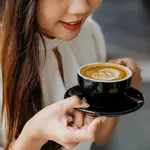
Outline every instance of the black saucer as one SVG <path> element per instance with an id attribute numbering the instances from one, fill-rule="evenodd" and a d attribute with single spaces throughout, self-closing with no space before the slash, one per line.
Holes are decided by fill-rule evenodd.
<path id="1" fill-rule="evenodd" d="M 135 89 L 131 88 L 129 88 L 127 92 L 121 95 L 115 95 L 115 97 L 113 97 L 113 99 L 115 98 L 119 99 L 120 103 L 114 104 L 109 105 L 109 106 L 104 104 L 102 105 L 101 105 L 97 103 L 91 104 L 93 103 L 89 103 L 90 105 L 90 107 L 86 109 L 81 108 L 77 108 L 77 110 L 81 111 L 88 114 L 88 115 L 95 116 L 102 116 L 113 117 L 117 117 L 123 115 L 128 114 L 135 111 L 139 109 L 143 106 L 144 102 L 144 98 L 142 94 L 142 93 Z M 88 100 L 84 96 L 80 91 L 80 87 L 78 85 L 71 88 L 66 92 L 64 97 L 66 98 L 71 96 L 76 95 L 82 100 L 86 101 Z M 107 95 L 107 99 L 109 98 Z M 88 101 L 90 101 L 89 98 Z M 105 98 L 104 96 L 103 98 Z M 112 97 L 110 98 L 112 99 Z"/>

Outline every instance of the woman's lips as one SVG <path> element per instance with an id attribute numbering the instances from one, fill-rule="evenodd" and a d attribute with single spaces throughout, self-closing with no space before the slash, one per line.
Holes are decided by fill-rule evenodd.
<path id="1" fill-rule="evenodd" d="M 80 28 L 82 24 L 82 20 L 77 21 L 69 22 L 60 21 L 61 25 L 67 29 L 70 30 L 76 30 Z"/>

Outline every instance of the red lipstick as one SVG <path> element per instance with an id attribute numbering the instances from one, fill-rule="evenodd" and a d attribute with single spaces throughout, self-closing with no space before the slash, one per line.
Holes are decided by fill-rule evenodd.
<path id="1" fill-rule="evenodd" d="M 61 21 L 59 22 L 63 25 L 62 26 L 69 30 L 76 30 L 80 28 L 82 24 L 82 20 L 78 20 L 80 21 L 67 22 Z"/>

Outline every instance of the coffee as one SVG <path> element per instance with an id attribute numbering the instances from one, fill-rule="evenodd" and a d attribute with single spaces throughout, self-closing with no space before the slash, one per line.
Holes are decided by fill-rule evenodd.
<path id="1" fill-rule="evenodd" d="M 107 63 L 101 63 L 99 64 L 95 64 L 84 66 L 80 71 L 81 74 L 86 77 L 92 79 L 97 80 L 110 81 L 117 80 L 121 80 L 127 77 L 128 75 L 128 71 L 125 69 L 126 68 L 120 65 Z"/>

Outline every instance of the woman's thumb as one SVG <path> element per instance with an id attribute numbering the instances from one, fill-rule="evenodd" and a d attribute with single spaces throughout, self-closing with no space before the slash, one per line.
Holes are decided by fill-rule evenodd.
<path id="1" fill-rule="evenodd" d="M 64 100 L 65 108 L 67 110 L 69 110 L 75 108 L 88 108 L 90 105 L 84 101 L 80 100 L 78 96 L 73 96 Z"/>

